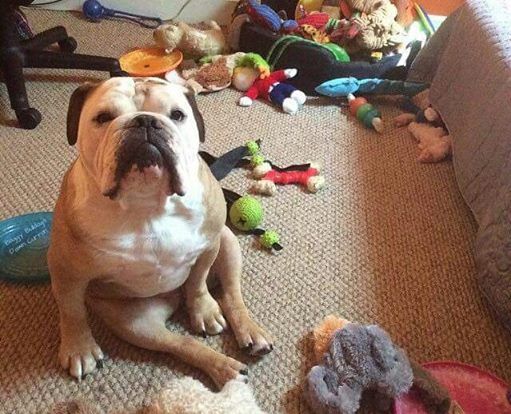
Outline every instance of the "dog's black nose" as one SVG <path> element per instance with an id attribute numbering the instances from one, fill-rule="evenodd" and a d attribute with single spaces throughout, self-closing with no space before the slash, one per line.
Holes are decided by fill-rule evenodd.
<path id="1" fill-rule="evenodd" d="M 139 115 L 134 118 L 133 119 L 130 126 L 147 128 L 162 129 L 163 125 L 160 120 L 159 120 L 153 116 L 149 115 Z"/>

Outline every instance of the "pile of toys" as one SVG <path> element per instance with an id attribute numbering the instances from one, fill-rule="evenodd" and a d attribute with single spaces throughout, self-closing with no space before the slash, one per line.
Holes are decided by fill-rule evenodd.
<path id="1" fill-rule="evenodd" d="M 303 185 L 310 193 L 315 193 L 324 187 L 325 181 L 317 164 L 311 163 L 281 167 L 277 166 L 265 158 L 261 151 L 261 141 L 249 141 L 245 145 L 235 148 L 220 156 L 216 157 L 204 151 L 199 152 L 201 156 L 209 166 L 215 178 L 220 181 L 235 168 L 252 168 L 252 177 L 256 180 L 250 189 L 253 194 L 275 195 L 277 185 L 298 184 Z M 223 188 L 224 195 L 227 203 L 229 220 L 234 227 L 243 232 L 257 236 L 262 247 L 278 251 L 282 249 L 279 234 L 273 230 L 266 230 L 259 228 L 264 218 L 264 210 L 259 200 L 251 195 L 241 195 L 231 190 Z"/>

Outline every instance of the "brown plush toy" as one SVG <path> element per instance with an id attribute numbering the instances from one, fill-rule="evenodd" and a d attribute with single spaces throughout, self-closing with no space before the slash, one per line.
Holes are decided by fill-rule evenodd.
<path id="1" fill-rule="evenodd" d="M 398 10 L 394 4 L 389 0 L 345 0 L 352 11 L 358 11 L 359 15 L 352 17 L 351 22 L 359 27 L 359 32 L 349 45 L 350 51 L 363 50 L 378 50 L 383 48 L 396 47 L 405 41 L 405 33 L 403 27 L 395 20 L 398 15 Z"/>

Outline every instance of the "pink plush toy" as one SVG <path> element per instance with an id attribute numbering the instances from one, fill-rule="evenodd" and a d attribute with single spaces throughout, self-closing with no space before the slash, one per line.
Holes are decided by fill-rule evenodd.
<path id="1" fill-rule="evenodd" d="M 408 126 L 408 130 L 418 143 L 419 152 L 418 161 L 426 163 L 440 162 L 452 154 L 452 140 L 445 127 L 438 112 L 430 106 L 424 110 L 422 115 L 419 118 L 416 114 L 404 113 L 394 118 L 394 123 L 396 127 Z M 418 121 L 426 121 L 424 122 L 416 122 Z"/>
<path id="2" fill-rule="evenodd" d="M 237 86 L 236 78 L 232 81 L 238 89 L 245 90 L 245 94 L 239 99 L 239 106 L 251 106 L 254 100 L 258 98 L 264 98 L 281 107 L 284 112 L 291 114 L 295 114 L 301 105 L 303 105 L 306 99 L 306 95 L 301 91 L 290 84 L 283 81 L 297 75 L 297 69 L 286 69 L 276 71 L 271 73 L 267 76 L 259 76 L 258 72 L 254 70 L 255 75 L 249 88 L 241 88 Z M 247 74 L 247 70 L 250 71 L 250 68 L 243 68 L 245 71 L 242 76 L 250 77 L 250 73 Z M 234 77 L 242 74 L 239 72 L 235 71 Z"/>

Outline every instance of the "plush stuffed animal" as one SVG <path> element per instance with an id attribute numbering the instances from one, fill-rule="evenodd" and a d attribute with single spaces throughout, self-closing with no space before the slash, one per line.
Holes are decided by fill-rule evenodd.
<path id="1" fill-rule="evenodd" d="M 254 22 L 276 33 L 279 32 L 292 32 L 299 26 L 295 20 L 282 19 L 280 15 L 267 5 L 261 4 L 255 0 L 246 0 L 243 10 Z"/>
<path id="2" fill-rule="evenodd" d="M 418 161 L 426 163 L 439 162 L 445 159 L 452 154 L 452 139 L 448 133 L 446 127 L 437 111 L 429 104 L 429 100 L 427 96 L 427 91 L 424 93 L 419 94 L 413 99 L 420 103 L 428 105 L 425 109 L 415 111 L 415 113 L 403 113 L 394 118 L 394 123 L 396 127 L 408 126 L 408 130 L 418 143 L 419 152 Z"/>
<path id="3" fill-rule="evenodd" d="M 385 48 L 398 46 L 405 41 L 405 32 L 402 26 L 395 21 L 398 14 L 398 10 L 394 4 L 389 0 L 346 0 L 345 2 L 354 13 L 349 20 L 345 20 L 339 27 L 330 34 L 330 38 L 334 41 L 346 46 L 351 53 L 360 50 L 366 50 L 370 51 Z"/>
<path id="4" fill-rule="evenodd" d="M 259 407 L 248 384 L 237 380 L 232 380 L 227 383 L 220 392 L 213 392 L 208 389 L 200 382 L 190 377 L 185 377 L 171 381 L 156 397 L 154 402 L 149 406 L 137 411 L 127 410 L 119 411 L 125 414 L 231 414 L 265 414 Z M 65 403 L 59 403 L 51 410 L 55 414 L 105 414 L 94 405 L 81 401 L 70 401 Z"/>
<path id="5" fill-rule="evenodd" d="M 249 385 L 237 380 L 232 380 L 225 384 L 222 390 L 218 393 L 210 391 L 200 382 L 190 377 L 184 377 L 184 378 L 173 381 L 167 389 L 162 391 L 157 398 L 156 402 L 144 414 L 209 414 L 213 413 L 220 414 L 264 414 L 264 412 L 259 408 Z"/>
<path id="6" fill-rule="evenodd" d="M 233 79 L 233 84 L 238 90 L 245 91 L 245 94 L 239 99 L 239 106 L 251 106 L 254 100 L 258 98 L 264 98 L 281 107 L 284 112 L 291 114 L 296 114 L 299 108 L 306 100 L 306 95 L 292 85 L 284 81 L 297 75 L 297 69 L 288 69 L 275 71 L 264 77 L 260 75 L 259 71 L 247 67 L 235 68 Z"/>
<path id="7" fill-rule="evenodd" d="M 314 361 L 319 364 L 313 368 L 315 374 L 309 374 L 306 390 L 306 397 L 317 413 L 339 414 L 352 413 L 352 407 L 345 408 L 353 395 L 349 393 L 346 383 L 350 381 L 355 383 L 375 372 L 370 370 L 361 373 L 356 367 L 368 368 L 373 365 L 366 363 L 370 355 L 378 355 L 378 350 L 388 350 L 383 359 L 388 361 L 396 352 L 395 368 L 398 370 L 390 371 L 398 376 L 390 377 L 390 381 L 396 384 L 395 380 L 401 375 L 405 375 L 397 382 L 404 381 L 408 384 L 409 372 L 405 359 L 400 360 L 399 355 L 403 356 L 399 349 L 394 347 L 383 330 L 376 331 L 369 326 L 364 328 L 360 324 L 352 333 L 339 337 L 335 336 L 352 324 L 347 320 L 329 314 L 312 333 Z M 409 361 L 413 377 L 413 390 L 422 401 L 426 410 L 430 414 L 463 414 L 463 411 L 456 401 L 451 399 L 448 391 L 425 369 L 419 364 L 413 361 Z M 345 385 L 341 387 L 336 395 L 339 380 L 342 376 L 322 376 L 320 369 L 315 367 L 329 366 L 334 368 L 336 372 L 344 372 Z M 370 349 L 361 347 L 359 338 L 364 336 L 362 327 L 366 332 L 383 332 L 383 336 L 375 335 Z M 380 396 L 365 393 L 362 404 L 374 412 L 379 404 Z M 339 408 L 339 395 L 344 395 L 346 405 Z M 317 399 L 327 394 L 329 398 Z M 329 394 L 329 389 L 334 389 L 334 393 Z M 379 365 L 379 369 L 384 370 L 383 365 Z M 377 386 L 386 386 L 383 382 Z M 311 389 L 311 385 L 317 387 Z"/>
<path id="8" fill-rule="evenodd" d="M 390 409 L 394 397 L 407 392 L 411 388 L 413 377 L 413 372 L 405 352 L 401 349 L 394 345 L 388 334 L 376 325 L 360 325 L 342 320 L 338 323 L 341 328 L 334 331 L 326 353 L 322 357 L 321 363 L 313 367 L 307 377 L 305 391 L 306 398 L 315 414 L 355 414 L 361 405 L 362 395 L 367 396 L 369 391 L 372 396 L 371 400 L 375 405 L 374 409 L 384 411 Z M 331 329 L 334 325 L 330 319 L 327 323 L 327 329 Z"/>
<path id="9" fill-rule="evenodd" d="M 191 25 L 181 22 L 161 25 L 152 33 L 156 44 L 170 52 L 177 48 L 188 58 L 200 58 L 204 56 L 223 54 L 227 48 L 225 37 L 219 25 L 213 21 L 209 21 Z"/>
<path id="10" fill-rule="evenodd" d="M 452 152 L 452 139 L 445 129 L 441 127 L 435 127 L 425 123 L 411 122 L 408 126 L 408 130 L 417 141 L 420 152 L 418 158 L 419 162 L 427 163 L 440 162 L 447 158 Z"/>
<path id="11" fill-rule="evenodd" d="M 218 91 L 230 87 L 234 70 L 237 65 L 239 60 L 246 55 L 242 52 L 238 52 L 230 55 L 219 55 L 211 56 L 201 60 L 202 66 L 197 66 L 194 61 L 192 67 L 182 69 L 181 76 L 186 80 L 188 85 L 197 93 L 205 93 Z"/>

